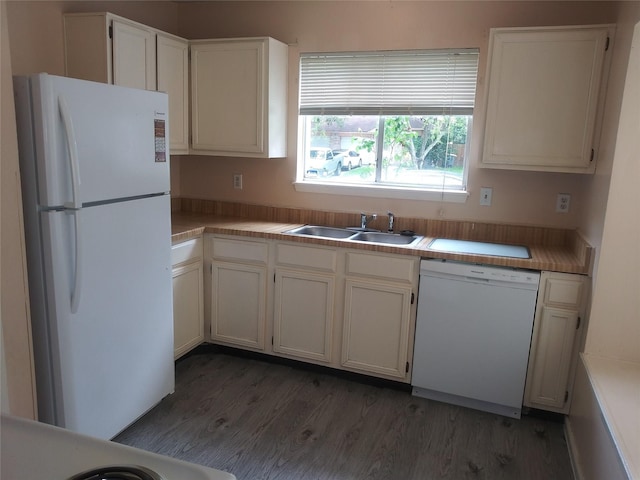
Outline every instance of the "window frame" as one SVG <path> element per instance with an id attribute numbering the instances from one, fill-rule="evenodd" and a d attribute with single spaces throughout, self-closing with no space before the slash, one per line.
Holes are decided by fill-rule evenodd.
<path id="1" fill-rule="evenodd" d="M 375 55 L 380 54 L 400 57 L 415 52 L 418 56 L 425 53 L 444 54 L 452 56 L 458 53 L 471 53 L 475 63 L 471 112 L 467 102 L 462 107 L 445 109 L 441 106 L 419 105 L 415 108 L 403 102 L 404 98 L 395 106 L 385 110 L 379 104 L 372 108 L 365 106 L 346 106 L 342 107 L 338 104 L 330 106 L 325 111 L 319 103 L 312 105 L 310 110 L 299 102 L 297 142 L 298 158 L 294 185 L 296 190 L 302 192 L 407 199 L 438 201 L 464 203 L 468 197 L 468 179 L 470 163 L 469 157 L 471 137 L 473 130 L 473 108 L 477 94 L 477 73 L 479 54 L 479 49 L 430 50 L 371 52 L 304 54 L 300 55 L 299 65 L 301 69 L 299 99 L 301 101 L 303 83 L 302 78 L 303 58 L 334 56 L 342 57 Z M 417 113 L 459 116 L 463 108 L 467 109 L 466 114 L 469 118 L 465 151 L 465 162 L 462 175 L 462 185 L 460 189 L 447 189 L 443 186 L 439 188 L 432 185 L 424 186 L 396 183 L 379 182 L 378 174 L 374 183 L 355 183 L 318 181 L 305 176 L 305 157 L 306 153 L 305 136 L 306 122 L 303 117 L 307 115 L 334 115 L 339 112 L 344 114 L 376 115 L 381 118 L 385 116 L 413 115 Z M 378 129 L 377 144 L 382 148 L 383 133 Z M 324 94 L 316 94 L 315 101 Z"/>

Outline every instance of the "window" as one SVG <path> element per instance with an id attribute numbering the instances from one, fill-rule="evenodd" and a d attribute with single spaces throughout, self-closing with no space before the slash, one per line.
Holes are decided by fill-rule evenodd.
<path id="1" fill-rule="evenodd" d="M 439 50 L 312 54 L 301 55 L 300 108 L 300 152 L 298 180 L 304 183 L 320 183 L 348 186 L 370 186 L 441 191 L 465 191 L 466 185 L 467 155 L 475 96 L 478 56 L 477 50 Z"/>

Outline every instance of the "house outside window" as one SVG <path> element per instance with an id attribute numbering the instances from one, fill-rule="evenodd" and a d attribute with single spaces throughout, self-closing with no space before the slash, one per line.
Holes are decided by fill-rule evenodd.
<path id="1" fill-rule="evenodd" d="M 478 50 L 428 50 L 424 51 L 409 51 L 309 54 L 301 55 L 299 128 L 300 138 L 298 181 L 304 183 L 323 184 L 347 187 L 369 187 L 432 191 L 462 191 L 466 190 L 467 160 L 476 87 Z"/>

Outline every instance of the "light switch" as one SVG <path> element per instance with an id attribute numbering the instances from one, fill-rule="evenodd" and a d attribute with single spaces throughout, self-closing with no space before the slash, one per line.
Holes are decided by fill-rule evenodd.
<path id="1" fill-rule="evenodd" d="M 483 206 L 491 206 L 492 200 L 492 188 L 486 187 L 482 187 L 480 190 L 480 205 Z"/>

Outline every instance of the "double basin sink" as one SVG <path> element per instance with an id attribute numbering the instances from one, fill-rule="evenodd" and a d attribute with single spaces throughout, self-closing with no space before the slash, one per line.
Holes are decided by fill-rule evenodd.
<path id="1" fill-rule="evenodd" d="M 402 246 L 415 246 L 425 237 L 417 235 L 413 232 L 387 233 L 369 229 L 363 229 L 355 227 L 342 228 L 308 225 L 283 232 L 287 234 L 334 239 L 339 240 Z M 438 238 L 431 241 L 427 248 L 436 251 L 458 254 L 466 254 L 528 259 L 532 258 L 527 246 L 452 239 Z"/>
<path id="2" fill-rule="evenodd" d="M 412 246 L 418 243 L 423 237 L 410 232 L 396 233 L 388 233 L 366 229 L 352 228 L 340 228 L 310 225 L 306 225 L 284 232 L 286 234 L 326 238 L 339 240 L 365 242 L 367 243 L 393 245 Z"/>

